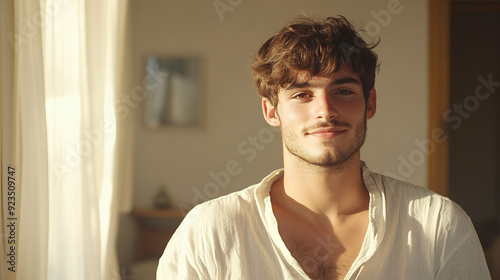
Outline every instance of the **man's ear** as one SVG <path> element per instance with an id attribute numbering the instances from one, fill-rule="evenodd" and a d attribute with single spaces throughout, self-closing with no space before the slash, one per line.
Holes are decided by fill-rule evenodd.
<path id="1" fill-rule="evenodd" d="M 262 98 L 262 108 L 264 117 L 267 123 L 271 125 L 271 126 L 278 127 L 280 126 L 280 122 L 276 107 L 272 105 L 272 103 L 266 98 Z"/>
<path id="2" fill-rule="evenodd" d="M 376 112 L 376 101 L 377 97 L 376 94 L 376 90 L 374 87 L 371 91 L 370 89 L 370 95 L 367 101 L 366 108 L 366 119 L 372 119 Z"/>

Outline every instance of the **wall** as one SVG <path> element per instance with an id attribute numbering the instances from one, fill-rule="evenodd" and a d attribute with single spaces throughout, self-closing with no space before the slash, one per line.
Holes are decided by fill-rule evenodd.
<path id="1" fill-rule="evenodd" d="M 382 63 L 376 83 L 378 98 L 378 111 L 374 119 L 369 122 L 367 141 L 362 151 L 362 157 L 373 171 L 394 175 L 420 185 L 425 185 L 427 164 L 424 154 L 415 141 L 427 139 L 427 15 L 427 1 L 396 0 L 332 1 L 318 1 L 281 0 L 269 1 L 219 0 L 193 1 L 131 0 L 134 85 L 141 85 L 145 72 L 145 59 L 148 54 L 163 55 L 195 55 L 204 58 L 204 98 L 203 125 L 195 128 L 167 128 L 152 130 L 143 126 L 143 105 L 135 109 L 134 207 L 150 207 L 159 185 L 165 185 L 174 205 L 192 206 L 200 201 L 239 190 L 259 181 L 272 170 L 282 166 L 280 136 L 271 132 L 262 117 L 260 103 L 251 80 L 250 65 L 254 54 L 266 39 L 302 10 L 321 16 L 344 15 L 359 27 L 365 27 L 369 32 L 382 38 L 376 50 Z M 210 173 L 221 174 L 228 164 L 237 164 L 239 173 L 229 176 L 229 183 L 217 181 Z M 214 4 L 227 9 L 219 14 Z M 131 227 L 130 221 L 124 221 L 120 227 Z M 130 254 L 131 250 L 121 248 L 122 254 Z M 132 239 L 121 237 L 122 242 Z"/>
<path id="2" fill-rule="evenodd" d="M 271 143 L 265 144 L 269 137 L 262 130 L 269 127 L 262 118 L 259 99 L 255 93 L 249 69 L 254 53 L 267 38 L 301 10 L 321 15 L 344 14 L 359 26 L 370 26 L 369 30 L 378 31 L 373 26 L 379 26 L 381 42 L 377 49 L 382 65 L 376 84 L 378 95 L 378 112 L 374 120 L 369 123 L 369 136 L 362 154 L 372 169 L 382 172 L 388 171 L 421 185 L 426 183 L 425 161 L 408 177 L 409 172 L 397 172 L 400 162 L 410 161 L 409 155 L 416 147 L 413 140 L 426 138 L 427 106 L 427 83 L 426 70 L 427 46 L 426 3 L 418 1 L 401 1 L 398 7 L 399 12 L 383 23 L 385 27 L 378 23 L 373 14 L 387 9 L 388 3 L 398 3 L 398 1 L 364 1 L 362 6 L 360 1 L 316 1 L 310 4 L 303 1 L 243 1 L 231 11 L 223 12 L 221 21 L 211 1 L 167 1 L 143 0 L 131 2 L 135 82 L 140 85 L 145 74 L 144 65 L 147 54 L 166 55 L 195 55 L 203 57 L 205 78 L 203 126 L 194 128 L 167 128 L 156 130 L 147 129 L 143 124 L 143 109 L 141 105 L 135 112 L 135 182 L 134 207 L 149 207 L 159 185 L 165 184 L 174 203 L 192 203 L 195 187 L 210 198 L 209 191 L 204 192 L 204 185 L 215 181 L 208 173 L 224 170 L 228 161 L 235 160 L 241 168 L 241 174 L 230 177 L 230 184 L 219 191 L 218 195 L 226 194 L 257 182 L 271 170 L 281 166 L 281 147 L 278 133 Z M 250 153 L 238 153 L 238 147 L 242 144 L 245 151 L 251 148 L 249 137 L 257 137 L 258 148 L 263 147 L 252 160 Z"/>

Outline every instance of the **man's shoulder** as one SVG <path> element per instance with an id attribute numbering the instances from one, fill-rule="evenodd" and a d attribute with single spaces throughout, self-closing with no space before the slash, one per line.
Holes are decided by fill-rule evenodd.
<path id="1" fill-rule="evenodd" d="M 195 206 L 186 216 L 186 218 L 210 221 L 215 217 L 219 220 L 227 218 L 230 219 L 234 215 L 241 212 L 241 211 L 252 207 L 256 203 L 255 192 L 258 186 L 259 185 L 252 185 L 241 190 L 224 195 L 201 203 Z"/>
<path id="2" fill-rule="evenodd" d="M 207 254 L 210 251 L 217 252 L 221 254 L 230 254 L 227 250 L 235 244 L 240 243 L 243 237 L 252 235 L 253 232 L 263 232 L 264 222 L 259 207 L 259 198 L 254 195 L 260 185 L 253 185 L 240 191 L 234 192 L 199 204 L 192 209 L 185 217 L 181 224 L 177 229 L 167 248 L 169 251 L 182 250 L 178 246 L 189 248 L 204 248 L 202 251 Z"/>
<path id="3" fill-rule="evenodd" d="M 255 193 L 259 185 L 255 184 L 238 191 L 227 194 L 213 199 L 202 203 L 197 206 L 200 210 L 208 214 L 222 215 L 228 215 L 243 209 L 250 207 L 255 204 L 257 199 Z M 225 212 L 230 211 L 232 212 Z"/>
<path id="4" fill-rule="evenodd" d="M 239 215 L 247 215 L 258 211 L 257 206 L 264 204 L 265 199 L 269 196 L 270 187 L 273 181 L 277 178 L 281 176 L 282 172 L 281 170 L 276 170 L 271 173 L 260 182 L 247 187 L 243 189 L 200 203 L 190 211 L 191 216 L 196 216 L 201 219 L 209 219 L 216 216 L 219 219 L 232 219 Z"/>
<path id="5" fill-rule="evenodd" d="M 464 219 L 468 221 L 470 220 L 468 216 L 460 206 L 449 198 L 431 190 L 405 181 L 379 174 L 378 175 L 384 190 L 386 199 L 388 204 L 394 207 L 404 208 L 408 210 L 410 215 L 414 214 L 418 214 L 418 216 L 426 217 L 435 216 L 439 218 L 441 223 L 458 222 Z"/>
<path id="6" fill-rule="evenodd" d="M 438 200 L 444 203 L 453 203 L 450 199 L 431 190 L 422 186 L 416 185 L 415 184 L 388 176 L 376 173 L 372 173 L 376 177 L 378 177 L 378 181 L 386 195 L 387 196 L 395 196 L 399 198 L 405 198 L 411 200 Z"/>

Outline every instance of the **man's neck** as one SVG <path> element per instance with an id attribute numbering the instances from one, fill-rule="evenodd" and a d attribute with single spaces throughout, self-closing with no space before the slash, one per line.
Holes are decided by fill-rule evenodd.
<path id="1" fill-rule="evenodd" d="M 332 167 L 328 168 L 306 168 L 301 164 L 297 164 L 293 162 L 285 162 L 284 176 L 274 184 L 271 194 L 274 203 L 291 211 L 295 211 L 309 221 L 314 222 L 315 217 L 329 217 L 330 221 L 335 220 L 339 221 L 351 215 L 368 209 L 369 196 L 364 184 L 361 173 L 361 162 L 358 153 L 346 164 L 339 168 Z M 305 208 L 310 211 L 300 211 L 301 208 Z"/>

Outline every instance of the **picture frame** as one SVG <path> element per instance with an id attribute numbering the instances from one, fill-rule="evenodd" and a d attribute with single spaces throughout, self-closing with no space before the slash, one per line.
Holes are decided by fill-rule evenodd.
<path id="1" fill-rule="evenodd" d="M 201 114 L 201 93 L 202 89 L 201 74 L 201 59 L 198 57 L 170 57 L 148 56 L 146 62 L 146 77 L 149 82 L 146 88 L 147 92 L 147 96 L 145 104 L 145 125 L 151 128 L 157 128 L 167 126 L 195 126 L 200 124 Z"/>

